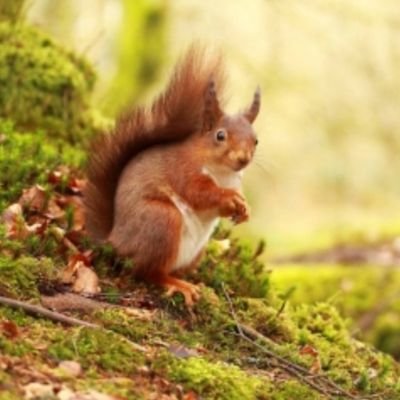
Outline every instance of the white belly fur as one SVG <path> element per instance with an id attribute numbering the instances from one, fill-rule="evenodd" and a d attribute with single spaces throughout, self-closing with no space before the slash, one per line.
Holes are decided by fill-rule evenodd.
<path id="1" fill-rule="evenodd" d="M 213 232 L 219 222 L 219 218 L 215 210 L 211 210 L 207 212 L 196 213 L 190 206 L 177 195 L 173 194 L 171 198 L 182 215 L 183 223 L 177 259 L 173 268 L 175 270 L 189 266 L 206 244 Z M 205 167 L 202 172 L 211 177 L 218 186 L 228 188 L 239 190 L 241 182 L 241 173 L 230 171 L 216 171 L 209 168 Z"/>

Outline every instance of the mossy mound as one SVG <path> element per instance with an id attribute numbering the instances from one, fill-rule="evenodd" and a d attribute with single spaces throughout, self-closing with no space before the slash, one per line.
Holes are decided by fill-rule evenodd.
<path id="1" fill-rule="evenodd" d="M 1 22 L 0 27 L 0 117 L 12 120 L 19 129 L 34 131 L 39 128 L 56 137 L 60 137 L 74 142 L 98 130 L 102 123 L 90 105 L 90 95 L 95 82 L 95 73 L 89 64 L 82 58 L 66 50 L 57 44 L 45 34 L 35 28 L 19 24 L 13 25 L 6 22 Z"/>
<path id="2" fill-rule="evenodd" d="M 400 302 L 398 294 L 400 282 L 400 271 L 396 268 L 368 265 L 361 265 L 347 266 L 324 264 L 313 264 L 311 265 L 282 265 L 274 270 L 272 283 L 278 292 L 285 292 L 292 286 L 290 301 L 292 305 L 299 306 L 305 304 L 314 304 L 320 302 L 328 302 L 336 307 L 339 311 L 349 322 L 349 328 L 357 338 L 370 342 L 377 348 L 400 359 L 400 320 L 399 316 Z"/>

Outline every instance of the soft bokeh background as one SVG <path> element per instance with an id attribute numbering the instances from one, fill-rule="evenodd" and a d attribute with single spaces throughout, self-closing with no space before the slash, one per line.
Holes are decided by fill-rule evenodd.
<path id="1" fill-rule="evenodd" d="M 93 0 L 84 2 L 77 0 L 36 0 L 29 3 L 26 12 L 29 20 L 91 59 L 99 73 L 95 102 L 105 113 L 112 116 L 129 103 L 147 101 L 161 89 L 175 60 L 194 39 L 225 53 L 230 78 L 229 93 L 229 109 L 233 111 L 247 105 L 257 84 L 261 85 L 263 96 L 262 113 L 255 124 L 260 137 L 260 146 L 256 161 L 249 169 L 246 179 L 246 191 L 253 210 L 252 221 L 241 229 L 242 234 L 267 238 L 270 252 L 276 254 L 322 246 L 350 237 L 363 237 L 371 240 L 400 231 L 400 133 L 400 73 L 400 9 L 398 0 L 251 0 L 201 0 Z"/>

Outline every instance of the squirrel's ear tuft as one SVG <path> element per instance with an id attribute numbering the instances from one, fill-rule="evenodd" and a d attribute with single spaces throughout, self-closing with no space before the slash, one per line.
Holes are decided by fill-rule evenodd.
<path id="1" fill-rule="evenodd" d="M 253 123 L 259 113 L 261 101 L 261 94 L 260 87 L 258 86 L 255 92 L 253 99 L 253 101 L 250 107 L 244 114 L 245 118 L 251 123 Z"/>
<path id="2" fill-rule="evenodd" d="M 216 92 L 215 83 L 213 79 L 210 79 L 209 83 L 207 86 L 205 94 L 204 105 L 203 124 L 203 128 L 202 126 L 204 132 L 211 130 L 216 124 L 221 117 L 222 117 L 223 113 L 220 108 Z"/>

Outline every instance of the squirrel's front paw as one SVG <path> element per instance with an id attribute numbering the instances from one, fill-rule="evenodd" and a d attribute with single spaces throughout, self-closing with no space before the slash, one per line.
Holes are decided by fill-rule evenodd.
<path id="1" fill-rule="evenodd" d="M 220 210 L 221 216 L 225 217 L 229 217 L 237 224 L 247 221 L 249 218 L 249 210 L 246 201 L 239 193 L 235 192 L 230 196 L 225 199 Z"/>

